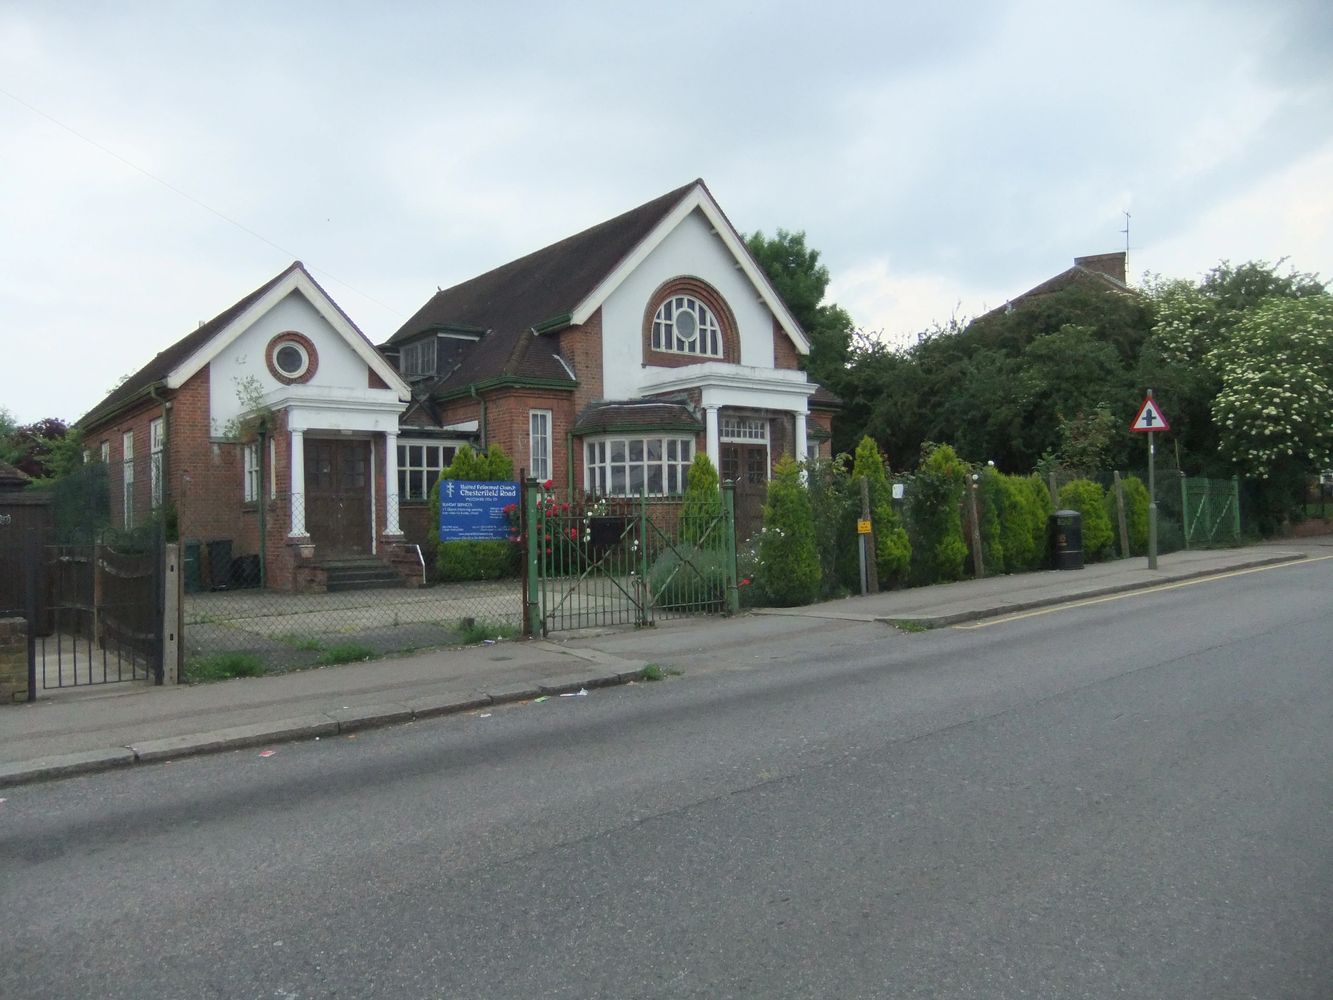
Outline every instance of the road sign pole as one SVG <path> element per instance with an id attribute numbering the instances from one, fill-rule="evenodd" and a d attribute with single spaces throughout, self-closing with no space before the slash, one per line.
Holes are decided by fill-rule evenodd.
<path id="1" fill-rule="evenodd" d="M 1148 433 L 1149 457 L 1148 465 L 1150 501 L 1148 507 L 1148 568 L 1154 571 L 1157 567 L 1157 502 L 1156 504 L 1154 459 L 1155 451 L 1155 433 Z"/>

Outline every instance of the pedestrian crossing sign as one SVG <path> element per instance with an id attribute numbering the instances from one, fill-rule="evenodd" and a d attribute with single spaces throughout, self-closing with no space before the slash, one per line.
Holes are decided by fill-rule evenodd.
<path id="1" fill-rule="evenodd" d="M 1144 402 L 1131 426 L 1131 430 L 1135 432 L 1153 432 L 1169 430 L 1169 424 L 1151 395 Z"/>

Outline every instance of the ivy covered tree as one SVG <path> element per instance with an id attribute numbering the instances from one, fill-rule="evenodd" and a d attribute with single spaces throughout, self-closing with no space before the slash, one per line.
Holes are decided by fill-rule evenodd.
<path id="1" fill-rule="evenodd" d="M 814 380 L 837 391 L 837 382 L 847 363 L 853 335 L 853 322 L 848 313 L 836 304 L 823 302 L 830 279 L 829 271 L 820 261 L 820 252 L 806 245 L 805 233 L 779 229 L 771 239 L 758 230 L 746 238 L 748 248 L 810 340 L 811 349 L 805 367 Z"/>
<path id="2" fill-rule="evenodd" d="M 911 546 L 907 532 L 894 506 L 892 492 L 884 462 L 873 439 L 866 435 L 858 445 L 853 460 L 852 477 L 853 483 L 863 477 L 868 481 L 871 518 L 874 531 L 876 568 L 880 588 L 900 586 L 906 580 L 911 558 Z"/>

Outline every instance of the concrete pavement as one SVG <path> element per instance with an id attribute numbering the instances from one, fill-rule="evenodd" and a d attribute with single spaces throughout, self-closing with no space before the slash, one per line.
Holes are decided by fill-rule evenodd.
<path id="1" fill-rule="evenodd" d="M 121 684 L 41 696 L 35 703 L 0 708 L 0 787 L 197 754 L 330 735 L 542 697 L 635 680 L 649 663 L 671 664 L 673 655 L 707 646 L 743 635 L 748 642 L 779 641 L 782 635 L 843 620 L 932 628 L 1318 556 L 1333 557 L 1333 535 L 1284 544 L 1173 553 L 1161 557 L 1154 572 L 1142 558 L 1092 565 L 1080 571 L 1048 571 L 889 592 L 792 609 L 764 609 L 732 619 L 700 619 L 670 622 L 651 629 L 568 636 L 555 640 L 505 642 L 215 684 L 168 687 Z"/>

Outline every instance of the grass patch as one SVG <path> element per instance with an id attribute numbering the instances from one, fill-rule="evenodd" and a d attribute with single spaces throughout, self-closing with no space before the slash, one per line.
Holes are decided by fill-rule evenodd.
<path id="1" fill-rule="evenodd" d="M 676 677 L 683 676 L 684 671 L 676 668 L 667 667 L 654 663 L 650 663 L 641 670 L 640 677 L 643 681 L 654 682 L 664 680 L 668 677 Z"/>
<path id="2" fill-rule="evenodd" d="M 890 623 L 900 631 L 907 633 L 921 633 L 929 630 L 929 626 L 919 621 L 913 620 L 894 620 Z"/>
<path id="3" fill-rule="evenodd" d="M 278 638 L 279 641 L 293 649 L 301 651 L 318 652 L 323 650 L 323 646 L 318 640 L 311 638 L 304 638 L 296 636 L 283 636 Z"/>
<path id="4" fill-rule="evenodd" d="M 333 665 L 366 661 L 377 657 L 377 652 L 369 647 L 358 644 L 350 643 L 330 647 L 323 652 L 318 661 L 319 665 Z"/>
<path id="5" fill-rule="evenodd" d="M 209 683 L 239 677 L 247 677 L 260 676 L 266 673 L 264 662 L 255 654 L 240 652 L 226 652 L 187 661 L 185 671 L 188 681 L 195 683 Z"/>
<path id="6" fill-rule="evenodd" d="M 519 628 L 507 623 L 490 622 L 468 618 L 457 622 L 453 629 L 458 635 L 461 642 L 468 645 L 481 643 L 485 640 L 502 640 L 518 638 L 521 633 Z"/>

